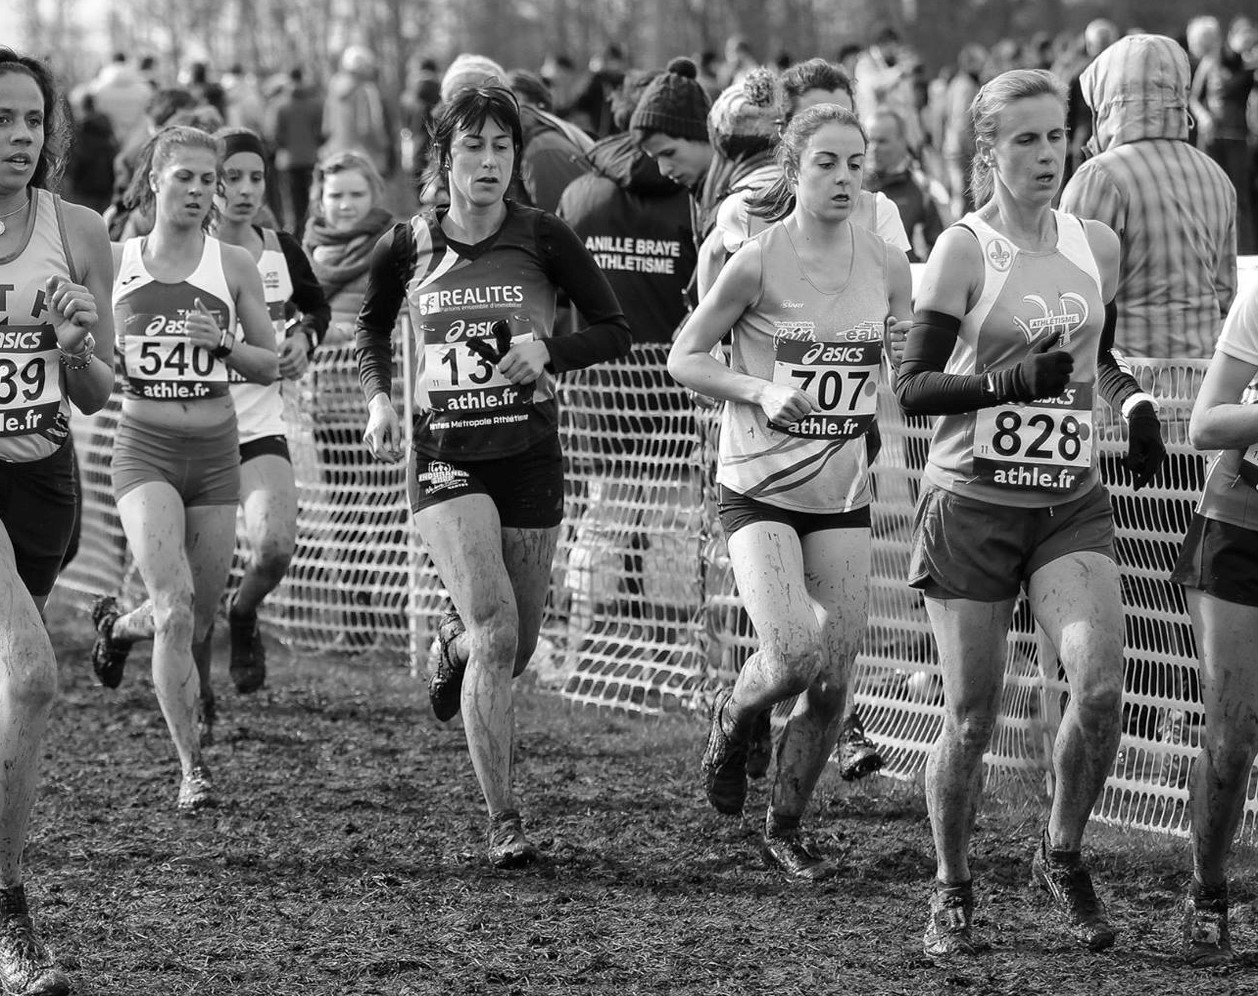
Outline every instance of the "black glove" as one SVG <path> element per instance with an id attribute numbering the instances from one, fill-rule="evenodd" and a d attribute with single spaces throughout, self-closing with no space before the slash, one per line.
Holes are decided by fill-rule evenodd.
<path id="1" fill-rule="evenodd" d="M 467 341 L 467 345 L 470 350 L 492 364 L 497 365 L 511 348 L 512 338 L 510 327 L 507 322 L 500 320 L 492 323 L 491 330 L 497 347 L 496 351 L 484 338 L 474 338 Z"/>
<path id="2" fill-rule="evenodd" d="M 1060 340 L 1060 334 L 1052 334 L 1034 348 L 1028 358 L 1010 367 L 991 374 L 995 403 L 1011 402 L 1026 403 L 1042 398 L 1053 398 L 1059 396 L 1069 384 L 1074 365 L 1073 359 L 1069 353 L 1057 347 Z"/>
<path id="3" fill-rule="evenodd" d="M 1134 490 L 1138 490 L 1145 485 L 1151 483 L 1165 461 L 1166 451 L 1162 436 L 1160 422 L 1152 405 L 1146 401 L 1135 406 L 1128 419 L 1128 450 L 1123 462 L 1131 476 Z"/>

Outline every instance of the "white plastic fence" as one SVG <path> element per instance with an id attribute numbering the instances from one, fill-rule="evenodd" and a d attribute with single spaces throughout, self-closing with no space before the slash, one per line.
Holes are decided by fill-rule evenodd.
<path id="1" fill-rule="evenodd" d="M 696 408 L 665 372 L 665 346 L 642 346 L 628 360 L 573 374 L 564 380 L 562 429 L 568 462 L 567 516 L 552 581 L 544 637 L 532 666 L 542 681 L 573 702 L 643 714 L 698 709 L 721 682 L 730 680 L 755 643 L 736 595 L 713 503 L 714 417 Z M 314 370 L 298 385 L 288 385 L 289 438 L 300 490 L 299 548 L 288 577 L 263 610 L 268 631 L 296 647 L 409 653 L 421 670 L 444 595 L 408 520 L 401 468 L 375 464 L 360 443 L 366 415 L 350 348 L 321 350 Z M 1126 712 L 1122 751 L 1097 809 L 1100 819 L 1184 832 L 1187 770 L 1199 746 L 1195 648 L 1181 593 L 1165 580 L 1202 483 L 1204 460 L 1187 446 L 1186 419 L 1205 365 L 1196 361 L 1145 361 L 1136 374 L 1162 401 L 1171 459 L 1160 485 L 1134 494 L 1110 473 L 1126 443 L 1103 405 L 1098 419 L 1100 451 L 1115 508 L 1127 614 Z M 923 419 L 907 425 L 889 394 L 879 405 L 884 448 L 876 468 L 871 619 L 854 689 L 867 729 L 884 749 L 892 775 L 908 777 L 919 771 L 942 722 L 936 659 L 921 599 L 904 584 L 914 499 L 930 429 Z M 999 725 L 988 760 L 989 773 L 1039 779 L 1047 772 L 1046 751 L 1065 690 L 1053 661 L 1042 679 L 1036 638 L 1024 605 L 1016 613 Z M 75 420 L 75 432 L 85 486 L 82 548 L 61 583 L 80 595 L 121 590 L 139 598 L 110 493 L 108 466 L 117 408 Z M 1251 790 L 1244 827 L 1251 836 L 1258 813 Z"/>

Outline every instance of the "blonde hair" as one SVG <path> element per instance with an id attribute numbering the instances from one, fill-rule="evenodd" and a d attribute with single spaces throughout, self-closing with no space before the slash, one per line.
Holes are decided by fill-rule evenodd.
<path id="1" fill-rule="evenodd" d="M 378 169 L 369 157 L 356 151 L 343 151 L 330 156 L 318 164 L 311 193 L 311 214 L 319 218 L 323 218 L 322 201 L 325 177 L 343 172 L 352 171 L 360 173 L 366 181 L 371 194 L 373 208 L 381 206 L 385 196 L 385 183 Z"/>
<path id="2" fill-rule="evenodd" d="M 1017 101 L 1044 95 L 1056 97 L 1065 111 L 1068 100 L 1068 91 L 1059 78 L 1047 70 L 1037 69 L 1020 69 L 1005 72 L 995 77 L 979 89 L 970 107 L 976 142 L 976 151 L 971 164 L 970 190 L 976 207 L 985 204 L 994 194 L 994 181 L 991 174 L 991 153 L 997 138 L 1000 113 L 1007 107 Z"/>
<path id="3" fill-rule="evenodd" d="M 179 149 L 203 149 L 213 154 L 218 181 L 216 193 L 221 192 L 223 147 L 221 142 L 212 135 L 198 128 L 180 125 L 171 125 L 157 132 L 142 148 L 137 161 L 136 171 L 125 201 L 126 206 L 142 216 L 156 219 L 156 197 L 149 181 L 166 167 Z M 211 199 L 210 209 L 201 227 L 208 232 L 218 220 L 218 208 Z"/>

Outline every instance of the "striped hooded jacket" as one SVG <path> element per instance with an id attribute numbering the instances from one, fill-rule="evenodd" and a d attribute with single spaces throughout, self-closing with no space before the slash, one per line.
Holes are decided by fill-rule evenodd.
<path id="1" fill-rule="evenodd" d="M 1093 154 L 1066 185 L 1061 202 L 1062 210 L 1109 225 L 1122 242 L 1122 266 L 1116 300 L 1118 311 L 1116 347 L 1128 355 L 1159 358 L 1209 357 L 1236 288 L 1236 192 L 1224 170 L 1187 142 L 1189 66 L 1185 53 L 1172 39 L 1154 34 L 1125 37 L 1105 50 L 1081 75 L 1083 95 L 1094 115 Z"/>

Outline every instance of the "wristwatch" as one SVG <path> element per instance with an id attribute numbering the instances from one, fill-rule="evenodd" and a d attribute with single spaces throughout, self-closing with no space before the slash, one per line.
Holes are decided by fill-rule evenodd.
<path id="1" fill-rule="evenodd" d="M 211 355 L 217 359 L 223 359 L 232 353 L 235 341 L 235 336 L 229 334 L 226 329 L 221 332 L 219 345 L 211 351 Z"/>

